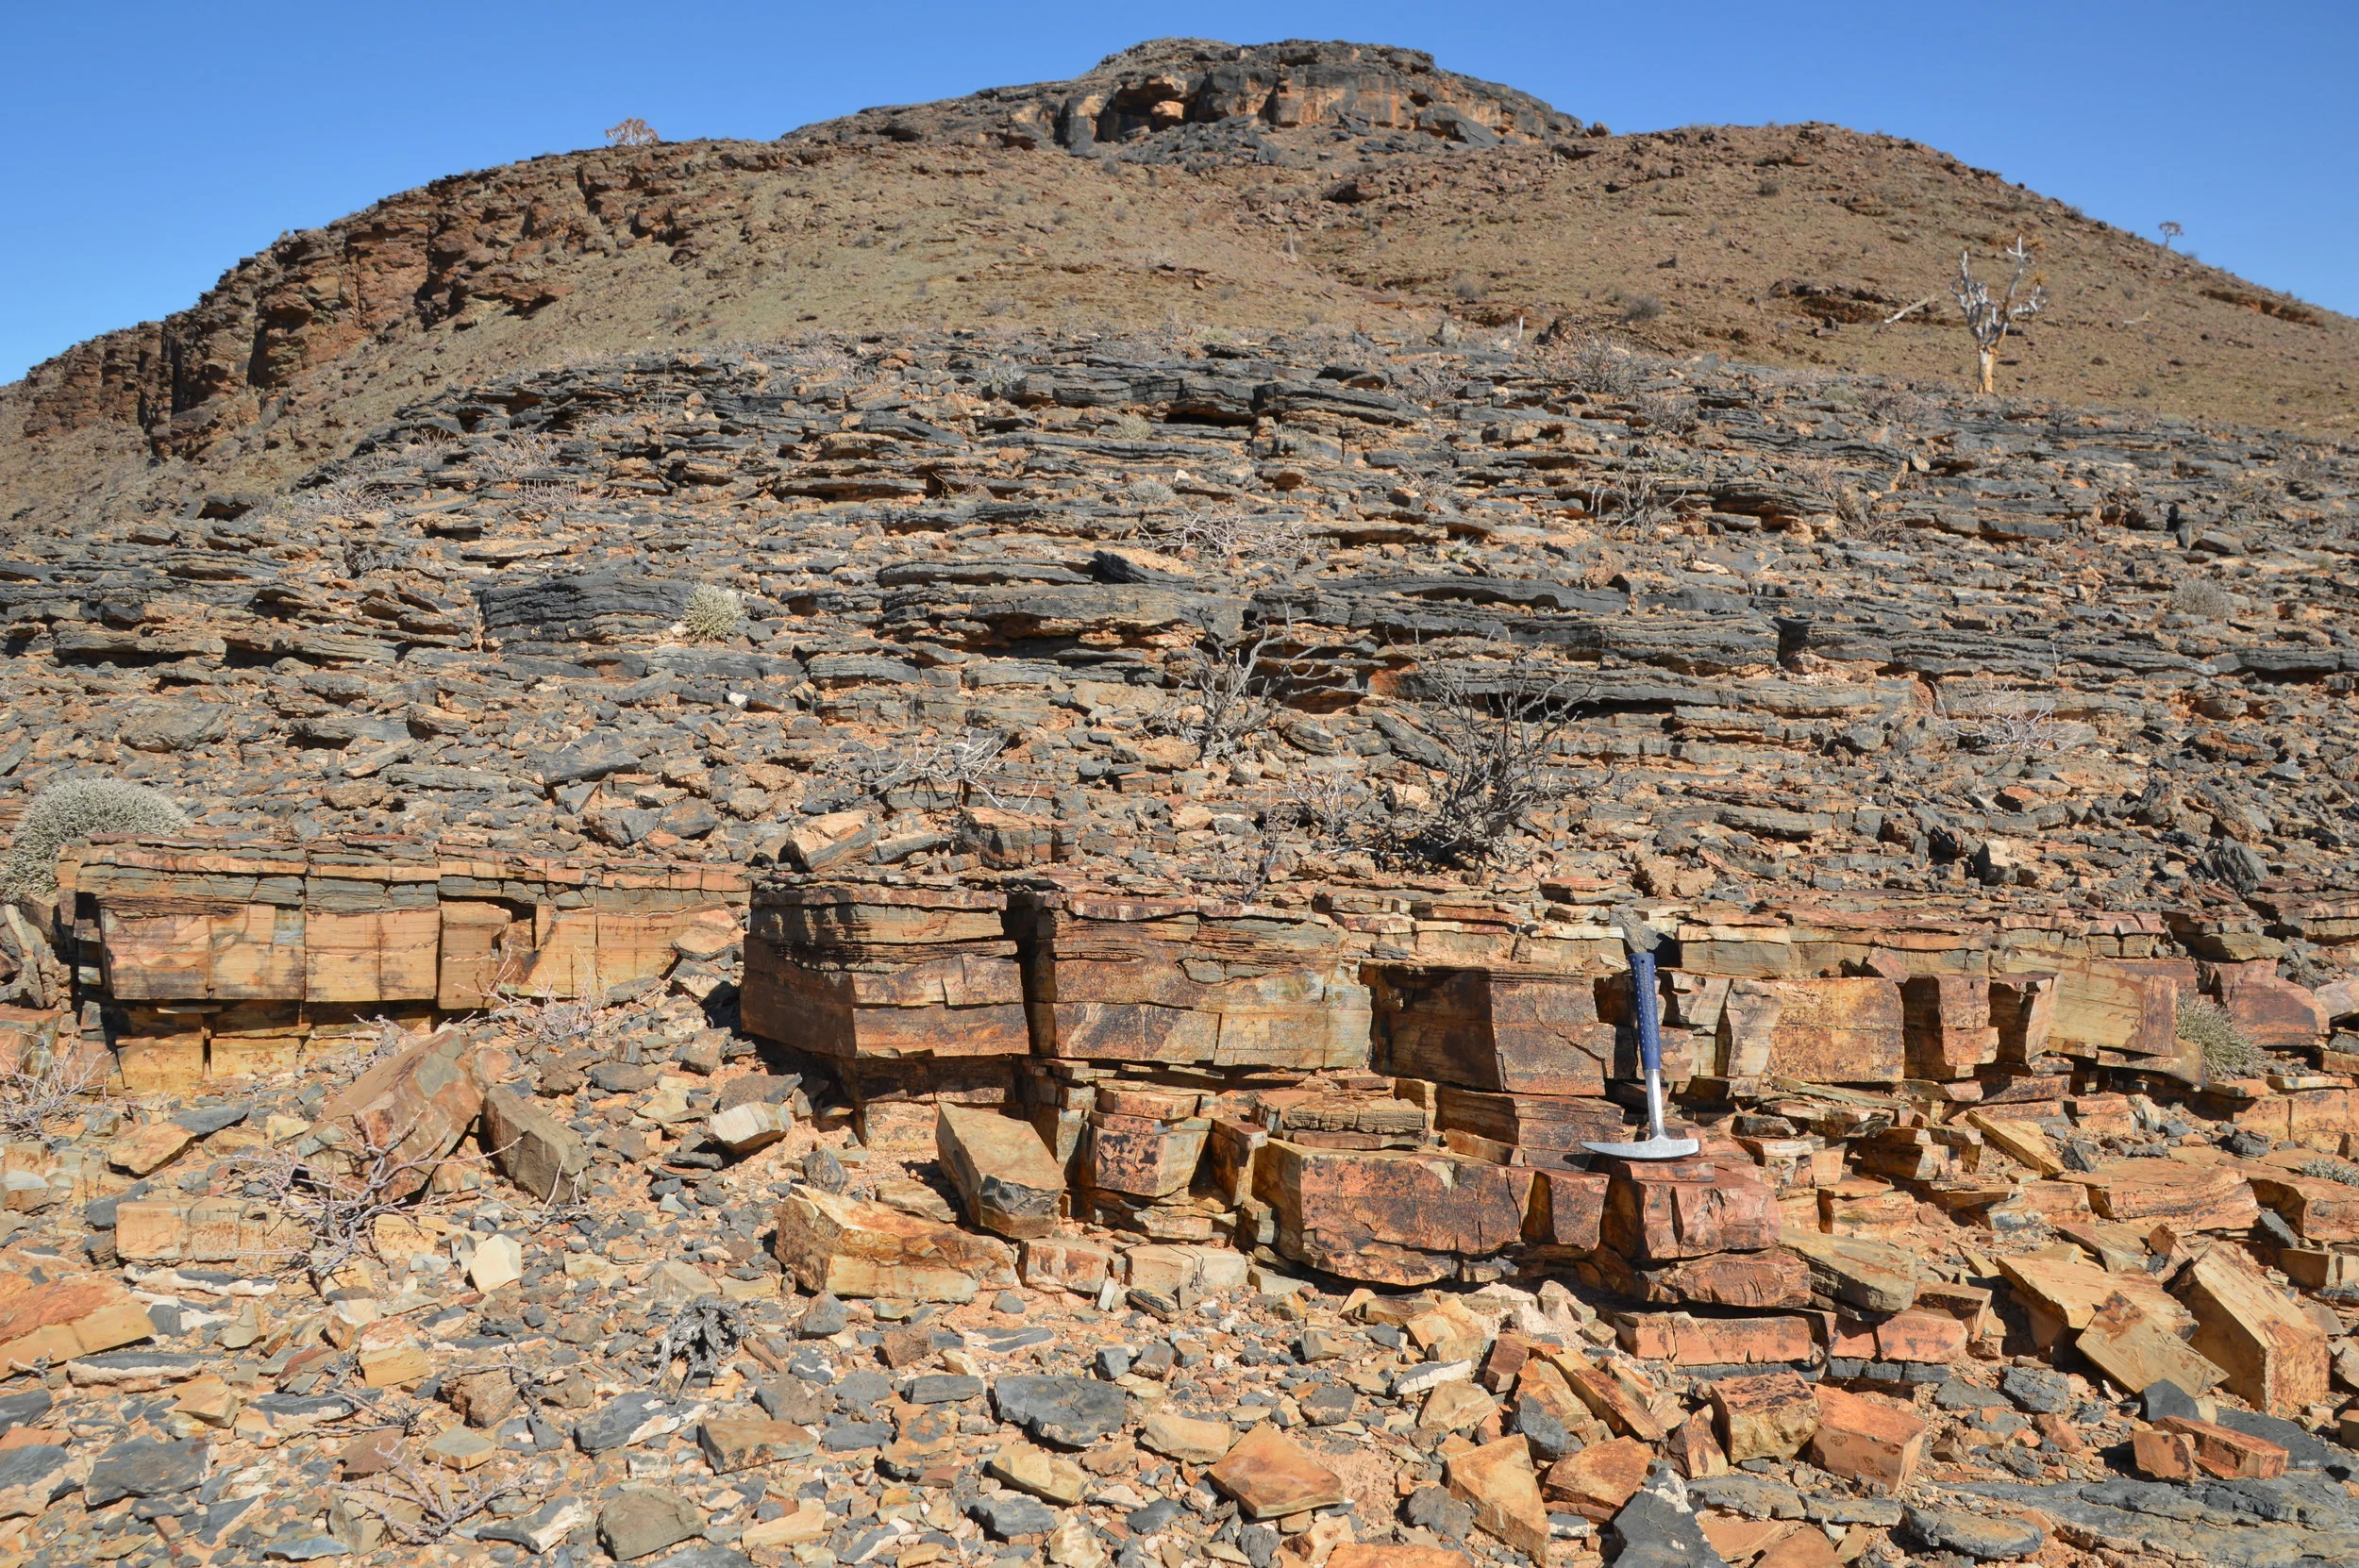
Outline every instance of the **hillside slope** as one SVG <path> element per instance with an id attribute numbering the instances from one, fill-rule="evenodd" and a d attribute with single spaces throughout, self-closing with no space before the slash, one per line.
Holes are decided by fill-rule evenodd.
<path id="1" fill-rule="evenodd" d="M 1616 138 L 1512 90 L 1439 71 L 1425 55 L 1366 45 L 1158 41 L 1114 57 L 1080 78 L 850 116 L 765 142 L 693 142 L 551 156 L 438 181 L 248 258 L 187 311 L 79 344 L 0 394 L 0 518 L 63 525 L 179 505 L 202 490 L 272 489 L 443 386 L 627 351 L 831 331 L 965 326 L 1268 328 L 1414 318 L 1414 326 L 1608 332 L 1663 352 L 1958 384 L 1971 360 L 1943 290 L 1961 246 L 1985 257 L 2020 233 L 2034 249 L 2055 302 L 2002 364 L 2002 393 L 2259 425 L 2330 439 L 2359 422 L 2358 325 L 2199 265 L 1916 143 L 1825 126 L 1701 128 Z"/>

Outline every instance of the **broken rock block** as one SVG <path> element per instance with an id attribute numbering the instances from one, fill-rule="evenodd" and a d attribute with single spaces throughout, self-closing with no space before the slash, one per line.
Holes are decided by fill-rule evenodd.
<path id="1" fill-rule="evenodd" d="M 1544 1567 L 1548 1561 L 1550 1531 L 1548 1517 L 1525 1439 L 1514 1436 L 1449 1456 L 1445 1464 L 1448 1490 L 1474 1507 L 1476 1526 Z"/>
<path id="2" fill-rule="evenodd" d="M 346 1154 L 363 1167 L 382 1154 L 387 1163 L 386 1195 L 394 1198 L 408 1196 L 427 1184 L 433 1163 L 450 1152 L 479 1119 L 483 1093 L 466 1065 L 471 1042 L 460 1030 L 445 1029 L 374 1066 L 324 1106 L 320 1120 L 347 1128 L 357 1143 Z"/>
<path id="3" fill-rule="evenodd" d="M 1719 1306 L 1752 1309 L 1809 1306 L 1813 1284 L 1807 1265 L 1792 1249 L 1774 1247 L 1762 1251 L 1712 1254 L 1660 1267 L 1633 1267 L 1617 1253 L 1600 1250 L 1589 1260 L 1604 1288 L 1657 1306 Z"/>
<path id="4" fill-rule="evenodd" d="M 1916 1303 L 1917 1265 L 1913 1255 L 1899 1246 L 1854 1237 L 1837 1237 L 1788 1226 L 1781 1231 L 1779 1241 L 1804 1260 L 1815 1288 L 1840 1304 L 1877 1313 L 1901 1312 Z"/>
<path id="5" fill-rule="evenodd" d="M 793 1128 L 793 1116 L 785 1106 L 757 1099 L 730 1106 L 707 1119 L 707 1135 L 737 1158 L 751 1154 L 782 1140 Z"/>
<path id="6" fill-rule="evenodd" d="M 1996 1061 L 2000 1035 L 1991 1021 L 1990 986 L 1983 976 L 1944 975 L 1913 977 L 1902 983 L 1906 1076 L 1929 1081 L 1971 1078 L 1977 1066 Z"/>
<path id="7" fill-rule="evenodd" d="M 2211 1247 L 2185 1272 L 2179 1289 L 2196 1322 L 2191 1347 L 2225 1372 L 2225 1386 L 2258 1409 L 2276 1415 L 2293 1415 L 2328 1397 L 2328 1352 L 2324 1331 L 2238 1251 L 2223 1244 Z"/>
<path id="8" fill-rule="evenodd" d="M 1046 1238 L 1056 1226 L 1064 1203 L 1064 1173 L 1031 1124 L 984 1109 L 944 1104 L 937 1109 L 937 1158 L 956 1187 L 972 1223 L 997 1234 L 1015 1239 Z"/>
<path id="9" fill-rule="evenodd" d="M 1817 1433 L 1823 1416 L 1811 1385 L 1791 1370 L 1748 1376 L 1720 1377 L 1708 1386 L 1721 1449 L 1732 1465 L 1757 1459 L 1790 1460 Z"/>
<path id="10" fill-rule="evenodd" d="M 1551 1501 L 1562 1503 L 1567 1510 L 1599 1524 L 1610 1519 L 1643 1487 L 1654 1460 L 1654 1453 L 1648 1445 L 1630 1438 L 1618 1438 L 1586 1446 L 1555 1461 L 1545 1476 L 1545 1492 Z"/>
<path id="11" fill-rule="evenodd" d="M 1161 1198 L 1184 1190 L 1194 1177 L 1210 1133 L 1212 1123 L 1199 1117 L 1169 1122 L 1104 1110 L 1092 1110 L 1079 1150 L 1079 1184 L 1090 1189 L 1144 1198 Z"/>
<path id="12" fill-rule="evenodd" d="M 1514 1093 L 1494 1093 L 1441 1084 L 1435 1093 L 1435 1126 L 1444 1131 L 1456 1130 L 1534 1151 L 1575 1152 L 1586 1142 L 1626 1139 L 1627 1117 L 1621 1108 L 1603 1098 Z"/>
<path id="13" fill-rule="evenodd" d="M 1601 1159 L 1598 1167 L 1611 1177 L 1602 1220 L 1603 1245 L 1631 1261 L 1673 1261 L 1726 1252 L 1765 1249 L 1778 1242 L 1780 1217 L 1775 1194 L 1749 1161 L 1697 1155 L 1683 1159 L 1647 1161 Z"/>
<path id="14" fill-rule="evenodd" d="M 1722 1074 L 1737 1077 L 1774 1074 L 1812 1083 L 1892 1083 L 1906 1076 L 1904 1012 L 1899 986 L 1880 977 L 1734 982 L 1718 1024 Z"/>
<path id="15" fill-rule="evenodd" d="M 543 1202 L 556 1204 L 576 1202 L 585 1193 L 589 1156 L 581 1137 L 559 1118 L 514 1090 L 496 1087 L 484 1095 L 484 1137 L 494 1159 L 507 1179 Z"/>
<path id="16" fill-rule="evenodd" d="M 1615 1028 L 1598 1018 L 1594 979 L 1587 976 L 1523 974 L 1491 969 L 1437 969 L 1381 966 L 1370 970 L 1381 1069 L 1400 1076 L 1518 1096 L 1601 1096 L 1614 1056 Z"/>
<path id="17" fill-rule="evenodd" d="M 1822 1386 L 1815 1390 L 1819 1421 L 1809 1443 L 1810 1459 L 1820 1468 L 1841 1477 L 1869 1481 L 1895 1492 L 1912 1480 L 1922 1457 L 1927 1428 L 1905 1406 L 1875 1396 Z"/>
<path id="18" fill-rule="evenodd" d="M 748 920 L 742 1010 L 746 1031 L 810 1053 L 840 1059 L 950 1057 L 1022 1057 L 1031 1049 L 1015 944 L 1005 933 L 1005 895 L 983 890 L 772 877 L 755 884 Z"/>
<path id="19" fill-rule="evenodd" d="M 1047 1056 L 1067 1059 L 1313 1069 L 1363 1067 L 1367 1063 L 1372 1004 L 1342 929 L 1324 914 L 1182 899 L 1118 898 L 1062 892 L 1014 894 L 1010 917 L 1024 930 L 1035 1043 Z"/>
<path id="20" fill-rule="evenodd" d="M 1274 1140 L 1259 1163 L 1257 1197 L 1276 1212 L 1279 1250 L 1291 1259 L 1350 1278 L 1393 1285 L 1419 1285 L 1456 1276 L 1469 1261 L 1490 1258 L 1520 1240 L 1532 1172 L 1440 1152 L 1317 1150 Z"/>
<path id="21" fill-rule="evenodd" d="M 2167 1224 L 2183 1236 L 2200 1230 L 2246 1230 L 2258 1218 L 2259 1205 L 2249 1182 L 2237 1170 L 2228 1166 L 2200 1167 L 2167 1159 L 2128 1159 L 2106 1161 L 2092 1172 L 2086 1184 L 2091 1204 L 2097 1213 L 2111 1220 Z"/>
<path id="22" fill-rule="evenodd" d="M 1271 1423 L 1259 1424 L 1238 1441 L 1206 1475 L 1213 1484 L 1235 1500 L 1246 1514 L 1256 1520 L 1286 1517 L 1345 1501 L 1346 1492 L 1339 1476 Z"/>
<path id="23" fill-rule="evenodd" d="M 2312 990 L 2276 976 L 2274 960 L 2262 959 L 2217 965 L 2221 1005 L 2252 1045 L 2265 1050 L 2308 1050 L 2325 1038 L 2331 1023 L 2327 1007 Z"/>
<path id="24" fill-rule="evenodd" d="M 1814 1345 L 1809 1320 L 1798 1315 L 1729 1318 L 1698 1318 L 1682 1312 L 1629 1316 L 1617 1333 L 1623 1347 L 1641 1359 L 1665 1360 L 1683 1369 L 1726 1368 L 1803 1363 L 1813 1359 Z"/>
<path id="25" fill-rule="evenodd" d="M 830 1293 L 839 1297 L 875 1297 L 959 1302 L 972 1300 L 979 1288 L 1014 1284 L 1013 1253 L 1005 1242 L 924 1219 L 886 1206 L 804 1187 L 790 1194 L 778 1209 L 773 1251 L 799 1287 L 808 1293 Z"/>
<path id="26" fill-rule="evenodd" d="M 2359 1188 L 2328 1178 L 2300 1176 L 2292 1171 L 2261 1163 L 2249 1163 L 2242 1167 L 2255 1196 L 2287 1223 L 2303 1241 L 2324 1243 L 2359 1242 Z"/>
<path id="27" fill-rule="evenodd" d="M 2184 1437 L 2191 1442 L 2194 1460 L 2205 1472 L 2223 1478 L 2268 1479 L 2284 1476 L 2289 1460 L 2288 1450 L 2279 1444 L 2212 1423 L 2184 1416 L 2164 1416 L 2155 1425 L 2161 1431 Z"/>

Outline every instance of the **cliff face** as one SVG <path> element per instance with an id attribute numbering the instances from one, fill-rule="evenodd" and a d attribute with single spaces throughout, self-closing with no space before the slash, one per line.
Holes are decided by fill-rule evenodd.
<path id="1" fill-rule="evenodd" d="M 25 439 L 37 440 L 103 422 L 136 424 L 160 455 L 190 456 L 258 416 L 270 399 L 366 342 L 429 328 L 479 304 L 527 316 L 571 292 L 571 284 L 549 277 L 552 267 L 644 242 L 678 242 L 689 214 L 720 187 L 704 176 L 714 171 L 775 167 L 788 156 L 776 148 L 696 143 L 544 158 L 486 174 L 454 176 L 396 196 L 325 228 L 292 235 L 242 262 L 188 311 L 92 340 L 36 368 L 20 389 Z"/>

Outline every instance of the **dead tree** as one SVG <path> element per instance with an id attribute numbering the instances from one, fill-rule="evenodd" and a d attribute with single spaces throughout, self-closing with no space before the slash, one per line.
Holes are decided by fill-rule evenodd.
<path id="1" fill-rule="evenodd" d="M 606 129 L 605 134 L 611 146 L 628 147 L 655 144 L 661 140 L 656 130 L 640 117 L 631 116 Z"/>
<path id="2" fill-rule="evenodd" d="M 2037 276 L 2031 277 L 2029 294 L 2021 292 L 2028 276 L 2028 252 L 2019 234 L 2012 247 L 2000 255 L 2016 263 L 2002 298 L 1994 299 L 1987 285 L 1973 276 L 1969 252 L 1962 252 L 1959 273 L 1951 291 L 1978 350 L 1980 392 L 1993 393 L 1996 356 L 1999 343 L 2016 323 L 2039 313 L 2046 304 L 2045 286 Z"/>

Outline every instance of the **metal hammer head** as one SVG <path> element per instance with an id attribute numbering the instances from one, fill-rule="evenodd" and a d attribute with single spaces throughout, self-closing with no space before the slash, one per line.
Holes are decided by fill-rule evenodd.
<path id="1" fill-rule="evenodd" d="M 1681 1159 L 1700 1153 L 1699 1140 L 1658 1135 L 1634 1143 L 1583 1143 L 1582 1147 L 1587 1151 L 1606 1157 L 1638 1160 L 1651 1160 Z"/>

